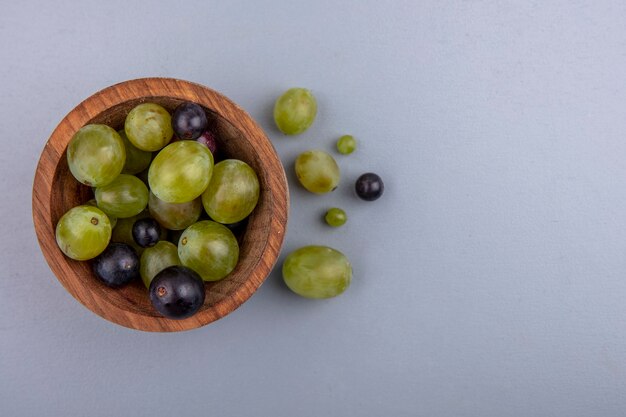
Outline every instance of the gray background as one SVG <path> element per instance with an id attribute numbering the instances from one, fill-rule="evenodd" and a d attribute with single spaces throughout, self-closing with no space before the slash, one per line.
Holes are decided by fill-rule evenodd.
<path id="1" fill-rule="evenodd" d="M 622 416 L 626 414 L 626 102 L 626 4 L 622 2 L 383 1 L 163 2 L 92 1 L 3 1 L 0 15 L 0 217 L 2 221 L 0 299 L 0 416 L 122 416 L 201 415 L 240 416 Z M 290 174 L 296 154 L 311 147 L 331 150 L 337 136 L 350 132 L 359 139 L 359 150 L 349 157 L 337 156 L 343 175 L 339 191 L 322 197 L 305 193 L 289 176 L 292 195 L 289 228 L 282 256 L 303 244 L 326 244 L 346 252 L 354 266 L 354 283 L 341 298 L 312 302 L 288 292 L 277 268 L 251 300 L 229 316 L 207 327 L 179 334 L 150 334 L 129 330 L 107 322 L 82 307 L 59 284 L 42 258 L 32 227 L 30 202 L 33 173 L 42 147 L 57 123 L 81 100 L 112 83 L 145 76 L 170 76 L 199 82 L 225 93 L 250 113 L 267 131 Z M 319 101 L 319 115 L 313 127 L 300 137 L 285 138 L 272 126 L 271 110 L 274 99 L 291 85 L 312 88 Z M 386 180 L 387 194 L 375 203 L 360 202 L 350 190 L 358 174 L 372 170 Z M 346 226 L 336 231 L 321 224 L 320 215 L 329 206 L 343 206 L 351 216 Z"/>

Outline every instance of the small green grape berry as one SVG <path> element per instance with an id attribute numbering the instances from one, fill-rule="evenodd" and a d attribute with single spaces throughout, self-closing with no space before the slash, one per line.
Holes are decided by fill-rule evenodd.
<path id="1" fill-rule="evenodd" d="M 56 227 L 55 234 L 57 244 L 63 253 L 71 259 L 83 261 L 94 258 L 102 253 L 108 245 L 111 237 L 112 231 L 111 225 L 109 220 L 105 213 L 96 207 L 85 205 L 81 205 L 71 209 L 61 217 Z"/>
<path id="2" fill-rule="evenodd" d="M 317 112 L 317 102 L 311 91 L 304 88 L 291 88 L 281 95 L 275 103 L 273 114 L 276 125 L 281 132 L 287 135 L 297 135 L 302 133 L 308 129 L 315 119 Z"/>
<path id="3" fill-rule="evenodd" d="M 319 299 L 331 298 L 340 295 L 349 287 L 352 277 L 352 267 L 347 257 L 337 250 L 323 246 L 305 246 L 289 254 L 283 263 L 282 272 L 285 284 L 295 293 L 306 298 Z"/>
<path id="4" fill-rule="evenodd" d="M 344 210 L 337 208 L 330 208 L 325 215 L 325 220 L 327 224 L 333 227 L 339 227 L 345 224 L 347 220 L 347 216 Z"/>
<path id="5" fill-rule="evenodd" d="M 334 158 L 329 154 L 323 151 L 317 150 L 310 150 L 301 153 L 296 159 L 295 166 L 296 175 L 299 181 L 304 188 L 313 193 L 322 194 L 334 191 L 338 186 L 340 179 L 340 170 Z"/>
<path id="6" fill-rule="evenodd" d="M 337 144 L 337 149 L 339 153 L 346 155 L 350 154 L 356 150 L 356 141 L 352 135 L 343 135 L 338 139 Z"/>

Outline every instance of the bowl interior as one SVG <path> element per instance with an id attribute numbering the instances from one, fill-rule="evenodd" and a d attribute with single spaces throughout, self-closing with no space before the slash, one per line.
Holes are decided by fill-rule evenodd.
<path id="1" fill-rule="evenodd" d="M 217 134 L 219 159 L 235 158 L 244 161 L 256 171 L 260 184 L 260 195 L 258 205 L 248 219 L 247 224 L 238 237 L 240 244 L 240 258 L 235 270 L 222 280 L 206 284 L 206 300 L 198 315 L 232 296 L 234 291 L 241 286 L 249 285 L 246 280 L 260 261 L 271 230 L 271 195 L 268 178 L 270 174 L 266 170 L 252 140 L 248 138 L 238 129 L 226 119 L 210 109 L 205 107 L 210 126 Z M 109 304 L 134 315 L 165 320 L 154 309 L 149 300 L 147 291 L 140 279 L 125 287 L 118 289 L 112 289 L 104 285 L 94 276 L 90 262 L 78 262 L 61 255 L 61 262 L 65 262 L 84 286 L 99 303 Z M 69 170 L 66 156 L 64 152 L 58 162 L 52 182 L 50 202 L 50 214 L 53 228 L 64 213 L 73 207 L 86 202 L 93 197 L 92 189 L 77 182 Z M 93 117 L 88 123 L 99 123 L 109 125 L 117 130 L 122 129 L 126 115 L 132 108 L 141 103 L 148 102 L 158 103 L 171 112 L 183 99 L 161 96 L 154 96 L 127 100 L 107 109 Z"/>

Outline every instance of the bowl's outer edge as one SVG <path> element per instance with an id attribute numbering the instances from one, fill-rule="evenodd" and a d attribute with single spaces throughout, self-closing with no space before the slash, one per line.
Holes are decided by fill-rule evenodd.
<path id="1" fill-rule="evenodd" d="M 90 310 L 108 320 L 126 327 L 146 331 L 180 331 L 201 327 L 230 313 L 250 297 L 264 281 L 277 261 L 286 231 L 289 208 L 289 193 L 284 169 L 272 144 L 260 126 L 240 107 L 222 94 L 199 84 L 172 78 L 143 78 L 122 82 L 103 89 L 83 101 L 65 116 L 53 132 L 46 144 L 40 157 L 34 179 L 32 199 L 33 220 L 40 246 L 47 262 L 57 278 L 70 294 Z M 72 273 L 56 244 L 50 209 L 52 183 L 57 165 L 74 133 L 105 109 L 130 100 L 143 97 L 171 97 L 200 103 L 226 119 L 246 136 L 254 139 L 256 149 L 263 157 L 267 172 L 272 173 L 267 178 L 271 195 L 271 218 L 269 238 L 263 249 L 261 258 L 246 283 L 240 286 L 227 298 L 185 320 L 173 320 L 157 317 L 146 318 L 125 310 L 94 295 L 72 280 Z"/>

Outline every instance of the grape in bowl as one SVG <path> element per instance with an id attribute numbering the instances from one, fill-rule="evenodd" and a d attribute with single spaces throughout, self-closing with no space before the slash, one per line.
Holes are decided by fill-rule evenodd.
<path id="1" fill-rule="evenodd" d="M 181 80 L 161 78 L 148 78 L 124 82 L 104 89 L 82 102 L 60 122 L 43 149 L 35 175 L 32 198 L 35 229 L 43 253 L 51 269 L 61 283 L 78 301 L 103 318 L 124 326 L 145 331 L 181 331 L 203 326 L 228 314 L 249 298 L 263 282 L 275 263 L 282 245 L 287 219 L 289 196 L 284 170 L 274 149 L 264 132 L 248 114 L 227 98 L 207 87 Z M 182 102 L 195 102 L 205 109 L 209 124 L 216 134 L 220 151 L 227 157 L 239 159 L 251 166 L 258 176 L 260 192 L 257 206 L 249 217 L 240 237 L 239 260 L 234 270 L 220 281 L 205 282 L 206 299 L 196 315 L 183 320 L 174 320 L 163 317 L 152 307 L 143 282 L 139 279 L 122 288 L 116 289 L 109 288 L 93 276 L 93 271 L 89 262 L 78 262 L 64 256 L 55 241 L 55 228 L 60 218 L 71 208 L 89 201 L 94 196 L 91 187 L 78 183 L 69 170 L 66 154 L 68 142 L 80 128 L 88 124 L 105 124 L 116 130 L 122 130 L 127 113 L 141 103 L 156 103 L 171 113 Z"/>

